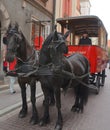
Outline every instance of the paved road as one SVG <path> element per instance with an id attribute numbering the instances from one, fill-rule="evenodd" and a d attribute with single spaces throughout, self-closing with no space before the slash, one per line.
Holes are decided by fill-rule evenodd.
<path id="1" fill-rule="evenodd" d="M 0 92 L 0 116 L 2 116 L 7 113 L 19 107 L 21 107 L 21 93 L 19 85 L 16 83 L 14 86 L 15 91 L 16 89 L 16 93 L 12 94 L 10 93 L 8 84 L 4 84 L 0 86 L 2 88 Z M 40 84 L 38 81 L 36 84 L 37 91 L 36 89 L 36 97 L 42 96 L 42 92 L 41 89 Z M 27 91 L 26 89 L 27 95 L 27 101 L 30 102 L 30 88 L 31 87 L 27 86 Z"/>
<path id="2" fill-rule="evenodd" d="M 73 106 L 74 101 L 74 98 L 73 93 L 70 89 L 68 92 L 65 96 L 62 93 L 62 111 L 64 123 L 63 130 L 110 130 L 110 78 L 109 80 L 110 74 L 110 70 L 107 70 L 107 76 L 105 86 L 102 88 L 101 89 L 99 95 L 96 95 L 92 92 L 90 92 L 89 99 L 87 104 L 85 107 L 84 113 L 82 114 L 74 113 L 70 111 L 72 104 Z M 57 114 L 55 106 L 50 108 L 51 122 L 47 126 L 43 127 L 41 127 L 38 125 L 31 126 L 29 123 L 29 122 L 31 115 L 31 106 L 29 102 L 29 110 L 28 115 L 26 118 L 20 119 L 19 120 L 18 115 L 20 108 L 17 109 L 9 113 L 4 115 L 5 116 L 0 117 L 0 130 L 53 130 L 55 125 L 56 117 Z M 42 116 L 43 108 L 42 104 L 43 98 L 44 97 L 41 97 L 37 99 L 37 106 L 39 113 L 40 118 Z"/>

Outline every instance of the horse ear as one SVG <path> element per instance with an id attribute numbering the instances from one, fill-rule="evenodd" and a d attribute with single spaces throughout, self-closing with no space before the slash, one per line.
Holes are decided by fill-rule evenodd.
<path id="1" fill-rule="evenodd" d="M 54 32 L 53 41 L 57 41 L 58 39 L 58 34 L 56 30 Z"/>
<path id="2" fill-rule="evenodd" d="M 15 23 L 16 27 L 19 27 L 18 23 L 16 21 Z"/>
<path id="3" fill-rule="evenodd" d="M 15 22 L 15 27 L 18 31 L 19 27 L 19 26 L 17 22 Z"/>
<path id="4" fill-rule="evenodd" d="M 12 27 L 11 22 L 10 22 L 7 29 L 6 33 L 8 34 L 8 33 L 11 28 Z"/>
<path id="5" fill-rule="evenodd" d="M 8 27 L 9 30 L 12 26 L 11 24 L 11 22 Z"/>
<path id="6" fill-rule="evenodd" d="M 53 37 L 53 41 L 57 41 L 58 39 L 57 26 L 58 25 L 54 25 L 54 31 L 55 29 Z"/>
<path id="7" fill-rule="evenodd" d="M 65 39 L 69 36 L 70 32 L 71 31 L 67 31 L 64 35 L 64 39 Z"/>

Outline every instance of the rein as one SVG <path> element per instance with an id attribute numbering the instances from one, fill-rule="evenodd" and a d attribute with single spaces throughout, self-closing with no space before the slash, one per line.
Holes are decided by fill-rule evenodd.
<path id="1" fill-rule="evenodd" d="M 36 67 L 36 63 L 38 64 L 38 62 L 37 62 L 37 55 L 38 55 L 38 52 L 35 49 L 33 49 L 33 52 L 32 55 L 26 61 L 24 61 L 21 58 L 17 57 L 17 59 L 23 63 L 23 65 L 21 65 L 15 68 L 15 70 L 8 71 L 7 76 L 12 74 L 13 76 L 22 76 L 25 75 L 25 73 L 21 73 L 21 74 L 19 73 L 19 74 L 16 74 L 17 71 L 20 70 L 25 63 L 25 66 L 27 66 L 27 67 L 29 66 L 29 67 L 31 66 L 35 68 L 34 72 L 36 70 L 37 67 Z M 31 58 L 35 55 L 35 59 L 31 60 Z M 33 64 L 31 64 L 32 62 Z M 30 64 L 31 64 L 31 65 Z M 33 71 L 32 71 L 33 72 Z M 30 74 L 31 74 L 31 73 Z"/>
<path id="2" fill-rule="evenodd" d="M 32 55 L 26 61 L 24 61 L 21 58 L 17 57 L 18 60 L 21 61 L 22 63 L 27 64 L 27 63 L 33 63 L 33 60 L 30 59 L 35 55 L 35 61 L 37 61 L 36 55 L 37 55 L 36 50 L 33 48 L 33 52 L 32 52 Z M 31 60 L 31 61 L 30 60 Z M 30 62 L 29 61 L 30 61 Z"/>
<path id="3" fill-rule="evenodd" d="M 58 41 L 55 41 L 51 44 L 50 44 L 48 48 L 52 48 L 54 44 L 54 43 L 58 42 L 56 43 L 60 43 L 58 44 L 54 47 L 56 51 L 56 49 L 61 45 L 65 43 L 61 42 L 61 40 L 56 40 Z"/>

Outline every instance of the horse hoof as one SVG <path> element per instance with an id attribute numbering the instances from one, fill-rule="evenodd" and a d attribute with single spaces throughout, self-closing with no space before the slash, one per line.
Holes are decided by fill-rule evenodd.
<path id="1" fill-rule="evenodd" d="M 62 126 L 60 125 L 56 125 L 54 130 L 62 130 Z"/>
<path id="2" fill-rule="evenodd" d="M 24 114 L 19 114 L 19 118 L 23 118 L 27 116 Z"/>
<path id="3" fill-rule="evenodd" d="M 35 125 L 38 124 L 38 121 L 34 120 L 31 120 L 30 123 L 31 125 Z"/>
<path id="4" fill-rule="evenodd" d="M 42 121 L 40 121 L 39 125 L 42 126 L 44 126 L 45 123 Z"/>
<path id="5" fill-rule="evenodd" d="M 19 118 L 23 118 L 26 117 L 27 113 L 28 112 L 21 112 L 21 110 L 18 116 Z"/>
<path id="6" fill-rule="evenodd" d="M 39 124 L 38 123 L 39 121 L 37 117 L 36 119 L 31 118 L 30 120 L 30 124 L 33 125 Z"/>
<path id="7" fill-rule="evenodd" d="M 74 105 L 71 109 L 72 112 L 76 112 L 77 109 Z"/>
<path id="8" fill-rule="evenodd" d="M 79 108 L 78 109 L 77 107 L 75 112 L 79 113 L 83 113 L 83 110 Z"/>
<path id="9" fill-rule="evenodd" d="M 81 109 L 81 113 L 83 113 L 83 111 L 85 110 Z"/>
<path id="10" fill-rule="evenodd" d="M 38 124 L 41 126 L 43 126 L 49 123 L 50 122 L 50 118 L 46 118 L 48 119 L 41 119 L 40 123 Z"/>

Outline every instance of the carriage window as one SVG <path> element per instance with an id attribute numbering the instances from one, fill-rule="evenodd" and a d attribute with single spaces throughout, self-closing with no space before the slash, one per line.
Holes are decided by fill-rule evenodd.
<path id="1" fill-rule="evenodd" d="M 98 45 L 98 37 L 93 37 L 91 39 L 92 41 L 92 45 Z"/>

